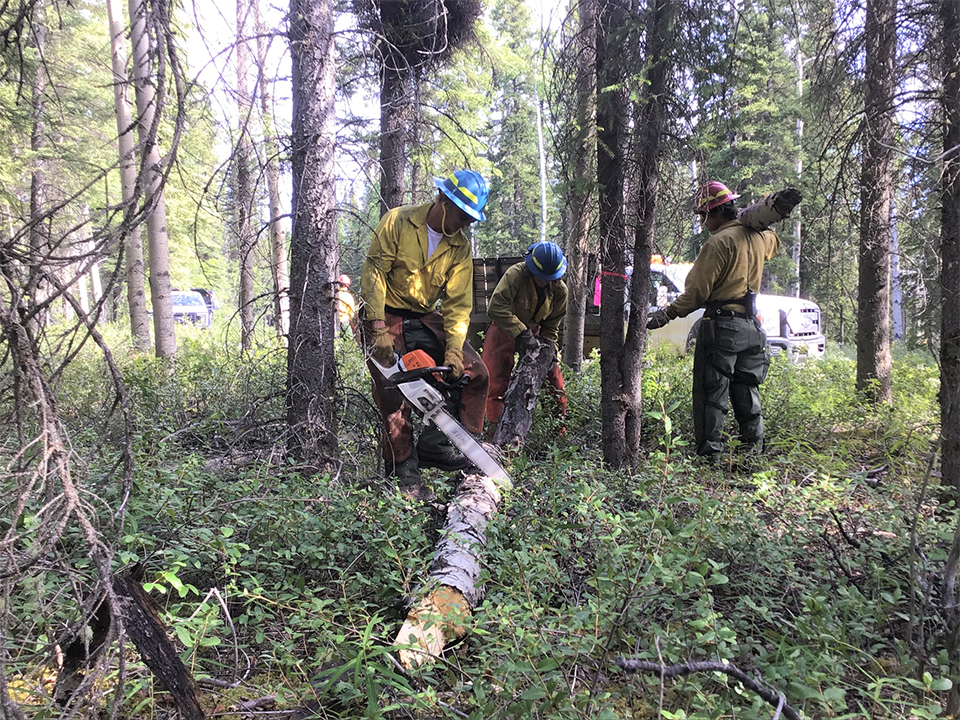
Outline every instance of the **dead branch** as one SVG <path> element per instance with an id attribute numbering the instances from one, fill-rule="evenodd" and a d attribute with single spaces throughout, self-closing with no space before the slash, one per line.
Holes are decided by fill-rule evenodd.
<path id="1" fill-rule="evenodd" d="M 662 680 L 679 676 L 684 677 L 697 672 L 719 672 L 733 678 L 774 707 L 779 709 L 782 705 L 782 714 L 790 720 L 801 720 L 801 714 L 785 702 L 783 694 L 775 691 L 751 677 L 735 666 L 727 663 L 711 661 L 691 662 L 667 666 L 651 661 L 634 660 L 618 657 L 616 663 L 622 669 L 628 672 L 654 674 L 659 676 Z"/>

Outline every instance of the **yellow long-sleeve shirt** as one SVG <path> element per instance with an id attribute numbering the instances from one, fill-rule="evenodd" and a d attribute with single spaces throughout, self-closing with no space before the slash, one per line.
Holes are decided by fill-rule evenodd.
<path id="1" fill-rule="evenodd" d="M 764 262 L 772 258 L 780 248 L 780 240 L 772 230 L 759 231 L 743 227 L 737 219 L 721 225 L 705 243 L 686 279 L 684 292 L 668 307 L 668 314 L 675 317 L 685 317 L 708 302 L 731 301 L 741 298 L 750 290 L 758 293 L 762 277 Z"/>
<path id="2" fill-rule="evenodd" d="M 443 237 L 432 256 L 428 257 L 427 215 L 432 203 L 419 206 L 404 206 L 392 209 L 383 216 L 375 233 L 363 267 L 361 279 L 361 295 L 365 303 L 367 320 L 384 319 L 384 306 L 421 313 L 432 312 L 440 300 L 447 347 L 461 349 L 466 337 L 472 305 L 473 265 L 470 245 L 460 231 L 451 237 Z"/>
<path id="3" fill-rule="evenodd" d="M 544 287 L 545 295 L 543 304 L 537 309 L 538 296 L 532 273 L 527 268 L 523 261 L 508 268 L 498 283 L 490 300 L 488 313 L 495 324 L 512 338 L 516 338 L 524 329 L 540 327 L 540 337 L 557 345 L 559 338 L 559 331 L 567 306 L 567 288 L 562 280 L 556 280 L 549 283 Z"/>

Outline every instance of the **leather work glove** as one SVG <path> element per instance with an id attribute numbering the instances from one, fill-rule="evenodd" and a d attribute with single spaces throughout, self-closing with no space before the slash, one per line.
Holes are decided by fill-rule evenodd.
<path id="1" fill-rule="evenodd" d="M 372 352 L 374 360 L 384 367 L 388 367 L 393 365 L 395 361 L 395 354 L 392 336 L 386 328 L 373 329 L 374 337 L 373 350 Z"/>
<path id="2" fill-rule="evenodd" d="M 454 379 L 461 377 L 464 371 L 463 356 L 464 358 L 462 349 L 449 347 L 445 350 L 444 359 L 444 365 L 451 367 L 450 375 Z"/>
<path id="3" fill-rule="evenodd" d="M 647 325 L 647 330 L 653 330 L 658 329 L 668 324 L 675 316 L 670 314 L 669 307 L 659 309 L 648 316 Z"/>
<path id="4" fill-rule="evenodd" d="M 787 188 L 776 193 L 774 199 L 774 210 L 784 218 L 788 217 L 795 206 L 799 204 L 802 198 L 800 191 L 795 188 Z"/>
<path id="5" fill-rule="evenodd" d="M 527 328 L 520 333 L 517 337 L 515 346 L 518 353 L 522 356 L 530 353 L 536 350 L 539 346 L 539 340 L 531 329 Z"/>

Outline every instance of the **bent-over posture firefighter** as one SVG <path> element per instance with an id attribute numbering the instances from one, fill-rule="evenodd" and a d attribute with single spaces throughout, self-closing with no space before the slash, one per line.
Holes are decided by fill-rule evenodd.
<path id="1" fill-rule="evenodd" d="M 686 279 L 684 292 L 674 302 L 649 316 L 647 329 L 663 327 L 672 319 L 686 316 L 702 306 L 705 311 L 697 333 L 693 375 L 693 414 L 697 454 L 714 455 L 723 451 L 722 434 L 726 412 L 731 401 L 740 431 L 740 441 L 746 449 L 762 450 L 764 429 L 758 386 L 764 381 L 769 365 L 766 337 L 756 316 L 755 295 L 760 286 L 764 262 L 774 256 L 781 243 L 773 231 L 751 229 L 740 224 L 733 201 L 739 196 L 720 182 L 712 181 L 700 189 L 695 197 L 696 210 L 711 235 L 703 247 Z"/>
<path id="2" fill-rule="evenodd" d="M 418 349 L 426 351 L 438 366 L 451 366 L 454 379 L 466 374 L 470 379 L 453 400 L 453 411 L 470 432 L 481 432 L 489 377 L 479 355 L 465 340 L 472 308 L 473 267 L 471 246 L 461 231 L 475 221 L 483 221 L 488 192 L 485 180 L 475 171 L 461 170 L 434 181 L 439 191 L 434 203 L 394 208 L 383 216 L 375 233 L 361 273 L 361 295 L 365 304 L 365 329 L 372 341 L 372 360 L 386 366 L 394 364 L 395 352 L 402 354 Z M 387 470 L 404 492 L 418 498 L 424 497 L 419 468 L 428 466 L 451 470 L 469 467 L 469 462 L 434 425 L 426 426 L 414 450 L 410 408 L 397 386 L 371 365 L 374 398 L 382 417 L 382 451 Z"/>
<path id="3" fill-rule="evenodd" d="M 562 374 L 556 358 L 560 326 L 567 308 L 567 287 L 561 279 L 566 272 L 567 262 L 561 249 L 553 242 L 538 242 L 529 246 L 523 261 L 508 268 L 498 283 L 489 302 L 488 311 L 492 321 L 486 332 L 481 356 L 490 376 L 486 408 L 487 419 L 495 426 L 503 412 L 504 396 L 509 384 L 514 366 L 514 352 L 522 354 L 534 348 L 540 342 L 549 343 L 554 353 L 553 364 L 547 375 L 547 381 L 553 389 L 563 413 L 567 405 Z"/>

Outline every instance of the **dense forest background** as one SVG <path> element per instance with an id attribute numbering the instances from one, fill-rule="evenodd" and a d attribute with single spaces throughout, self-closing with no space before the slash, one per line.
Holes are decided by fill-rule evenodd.
<path id="1" fill-rule="evenodd" d="M 956 0 L 729 0 L 573 0 L 554 4 L 504 0 L 294 0 L 282 7 L 245 0 L 211 2 L 14 0 L 0 3 L 0 618 L 0 703 L 4 717 L 537 717 L 562 718 L 945 717 L 960 714 L 957 497 L 960 487 L 960 10 Z M 358 278 L 372 232 L 385 208 L 432 199 L 435 178 L 460 167 L 478 170 L 490 181 L 489 219 L 471 229 L 474 256 L 515 255 L 540 238 L 557 242 L 570 257 L 568 339 L 575 338 L 587 256 L 597 255 L 605 277 L 601 356 L 565 355 L 571 411 L 563 419 L 542 407 L 524 451 L 509 458 L 513 488 L 487 532 L 482 582 L 487 598 L 474 612 L 467 637 L 437 663 L 412 671 L 397 664 L 391 643 L 408 602 L 420 593 L 442 530 L 442 507 L 413 505 L 393 492 L 377 454 L 377 422 L 361 347 L 335 322 L 337 275 Z M 724 181 L 748 202 L 789 185 L 803 190 L 803 203 L 777 228 L 784 249 L 767 267 L 764 292 L 810 298 L 822 307 L 828 357 L 798 366 L 779 357 L 762 392 L 770 442 L 763 457 L 705 466 L 690 455 L 690 358 L 644 351 L 645 273 L 625 274 L 655 254 L 692 262 L 706 237 L 692 210 L 692 192 L 708 178 Z M 212 291 L 216 308 L 210 329 L 173 323 L 171 293 L 194 288 Z M 444 500 L 456 492 L 456 479 L 434 471 L 426 478 Z M 630 658 L 655 664 L 652 676 L 624 673 Z M 158 656 L 186 673 L 181 684 L 156 665 Z M 170 639 L 148 653 L 144 637 Z"/>

